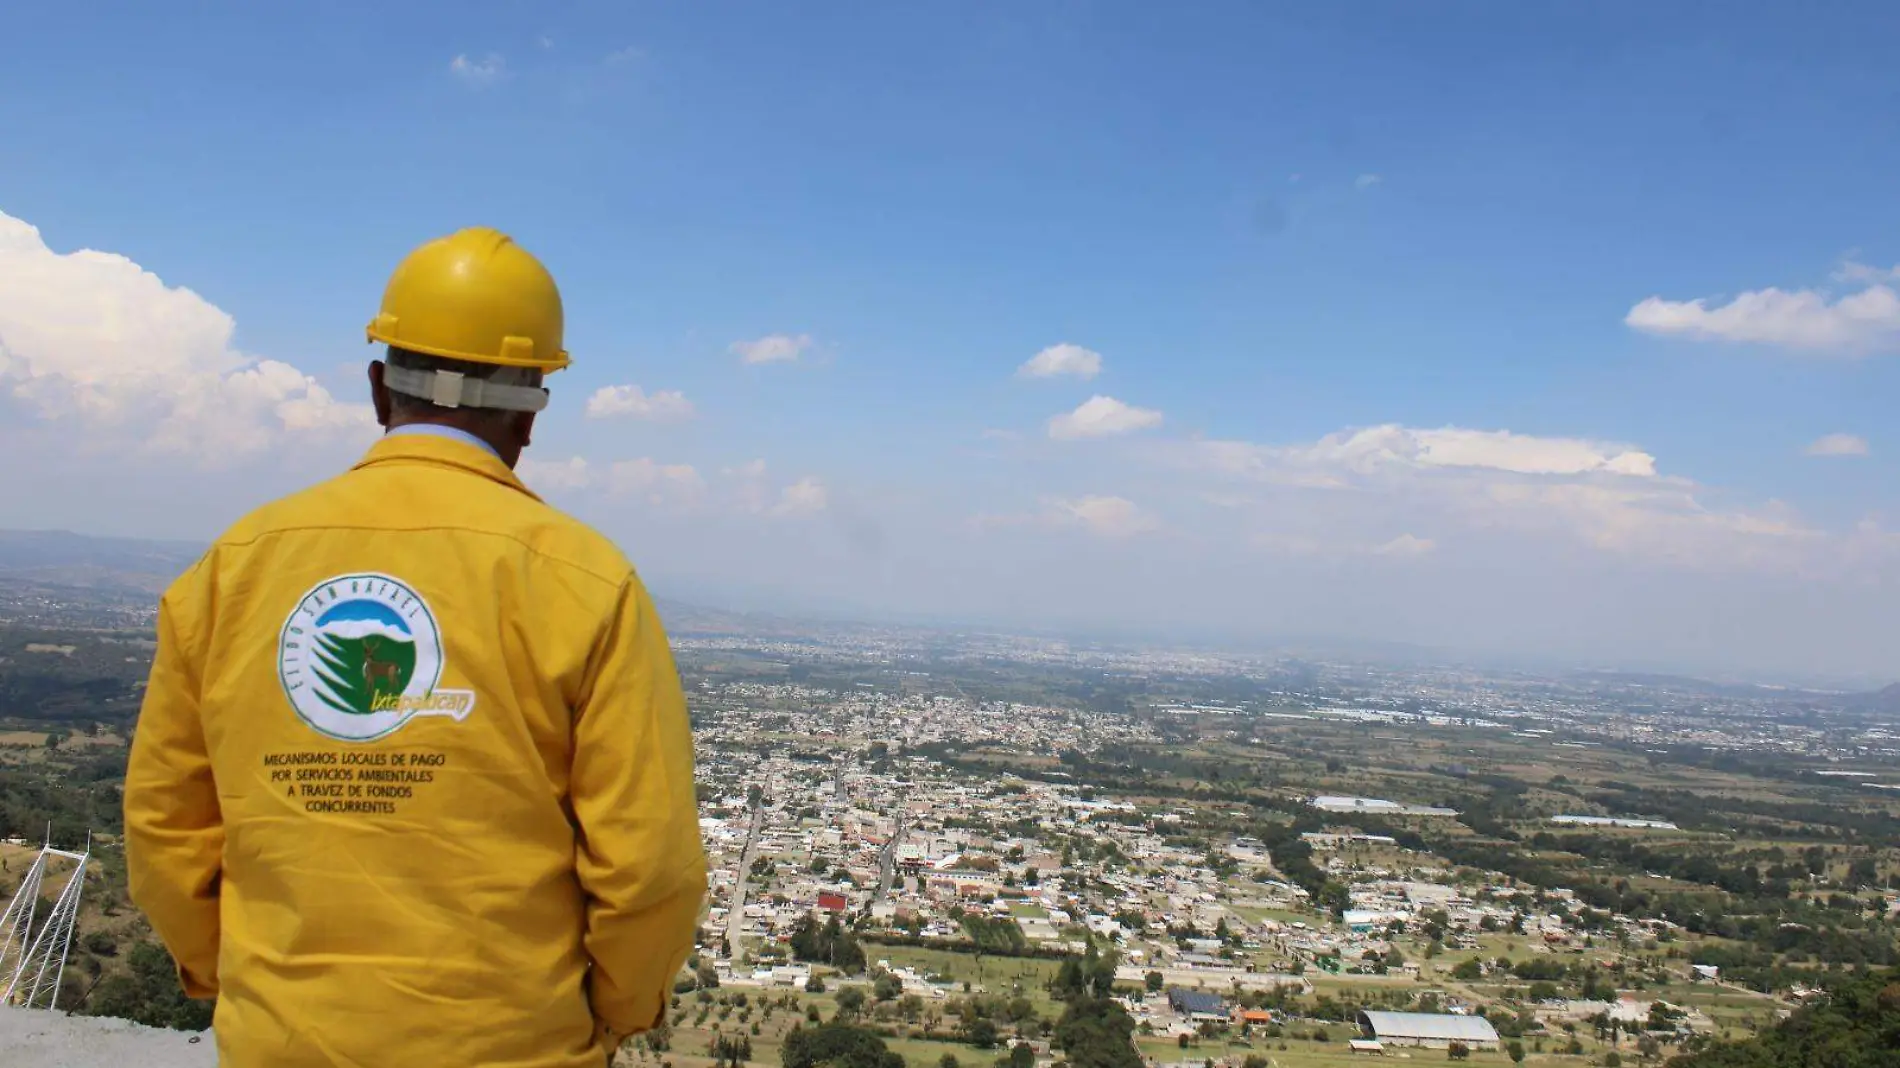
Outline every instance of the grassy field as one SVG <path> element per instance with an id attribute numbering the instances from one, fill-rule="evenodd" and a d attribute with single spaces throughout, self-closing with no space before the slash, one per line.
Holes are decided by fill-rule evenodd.
<path id="1" fill-rule="evenodd" d="M 1037 959 L 984 956 L 918 947 L 866 944 L 864 948 L 870 961 L 887 960 L 894 967 L 909 967 L 924 975 L 941 975 L 958 984 L 969 982 L 976 988 L 995 993 L 1007 993 L 1015 984 L 1023 987 L 1025 994 L 1033 999 L 1041 992 L 1060 965 L 1059 961 Z"/>

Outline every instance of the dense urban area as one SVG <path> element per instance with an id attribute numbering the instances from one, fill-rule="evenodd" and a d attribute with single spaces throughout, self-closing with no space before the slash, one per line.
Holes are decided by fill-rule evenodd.
<path id="1" fill-rule="evenodd" d="M 1317 1068 L 1381 1056 L 1560 1065 L 1890 1064 L 1900 1041 L 1900 692 L 1822 692 L 1605 672 L 1540 675 L 1283 650 L 1255 655 L 1088 645 L 1043 638 L 798 622 L 665 605 L 696 731 L 701 825 L 713 872 L 696 953 L 681 974 L 663 1027 L 626 1043 L 619 1061 L 658 1068 L 1140 1067 Z M 86 897 L 61 992 L 60 1009 L 183 1028 L 208 1026 L 210 1006 L 187 1001 L 127 896 L 117 838 L 123 765 L 152 644 L 138 598 L 113 585 L 45 571 L 0 582 L 0 893 L 9 897 L 42 844 L 93 851 Z"/>

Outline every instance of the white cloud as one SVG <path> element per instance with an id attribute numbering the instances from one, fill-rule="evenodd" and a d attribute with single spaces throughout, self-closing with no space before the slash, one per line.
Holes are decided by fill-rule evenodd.
<path id="1" fill-rule="evenodd" d="M 530 488 L 554 491 L 588 490 L 612 497 L 635 498 L 659 510 L 674 512 L 698 511 L 780 517 L 810 515 L 825 511 L 829 504 L 829 490 L 819 478 L 807 476 L 777 488 L 767 482 L 767 465 L 763 458 L 719 470 L 724 481 L 716 488 L 690 463 L 665 463 L 649 458 L 624 459 L 601 467 L 577 456 L 562 460 L 540 461 L 524 457 L 516 471 Z"/>
<path id="2" fill-rule="evenodd" d="M 545 50 L 552 49 L 555 43 L 553 38 L 549 35 L 543 35 L 537 37 L 537 43 L 539 47 Z"/>
<path id="3" fill-rule="evenodd" d="M 620 66 L 644 58 L 645 52 L 637 46 L 628 46 L 608 53 L 603 62 L 608 66 Z"/>
<path id="4" fill-rule="evenodd" d="M 1161 526 L 1158 520 L 1124 497 L 1091 495 L 1069 499 L 1057 499 L 1050 502 L 1049 516 L 1052 521 L 1063 524 L 1078 525 L 1095 534 L 1106 537 L 1127 537 L 1155 530 Z"/>
<path id="5" fill-rule="evenodd" d="M 1017 373 L 1018 377 L 1046 378 L 1066 375 L 1086 380 L 1100 373 L 1103 358 L 1098 353 L 1078 345 L 1066 342 L 1046 347 L 1020 366 Z"/>
<path id="6" fill-rule="evenodd" d="M 1885 268 L 1864 264 L 1850 260 L 1845 262 L 1834 274 L 1836 281 L 1866 283 L 1900 281 L 1900 265 L 1889 268 Z"/>
<path id="7" fill-rule="evenodd" d="M 617 496 L 636 496 L 655 506 L 675 508 L 696 505 L 706 496 L 707 486 L 697 469 L 689 464 L 665 464 L 646 457 L 617 461 L 598 469 L 584 458 L 576 456 L 563 461 L 538 461 L 524 457 L 516 471 L 530 488 L 564 491 L 589 489 Z"/>
<path id="8" fill-rule="evenodd" d="M 1377 546 L 1372 550 L 1375 555 L 1398 557 L 1415 557 L 1430 554 L 1436 549 L 1434 540 L 1418 537 L 1409 533 L 1405 533 Z"/>
<path id="9" fill-rule="evenodd" d="M 1870 451 L 1869 444 L 1865 438 L 1856 435 L 1844 433 L 1832 433 L 1823 436 L 1808 445 L 1805 450 L 1806 455 L 1820 457 L 1866 456 Z"/>
<path id="10" fill-rule="evenodd" d="M 341 403 L 315 379 L 287 363 L 244 355 L 232 345 L 236 325 L 231 316 L 189 289 L 171 286 L 125 257 L 89 249 L 55 254 L 33 226 L 0 212 L 0 397 L 10 397 L 37 418 L 78 422 L 102 439 L 153 452 L 190 455 L 212 465 L 269 447 L 291 433 L 331 433 L 367 441 L 375 423 L 368 405 Z"/>
<path id="11" fill-rule="evenodd" d="M 1354 182 L 1355 188 L 1361 190 L 1369 189 L 1381 183 L 1382 179 L 1381 175 L 1370 173 L 1359 174 Z"/>
<path id="12" fill-rule="evenodd" d="M 636 385 L 611 385 L 599 388 L 588 399 L 585 410 L 586 416 L 591 419 L 627 417 L 658 422 L 676 422 L 692 418 L 696 411 L 690 401 L 680 391 L 658 391 L 650 395 Z"/>
<path id="13" fill-rule="evenodd" d="M 1727 303 L 1711 307 L 1707 300 L 1672 301 L 1653 296 L 1634 306 L 1626 316 L 1626 325 L 1647 333 L 1698 340 L 1765 344 L 1794 350 L 1859 355 L 1900 345 L 1900 294 L 1886 284 L 1872 284 L 1854 293 L 1834 299 L 1816 290 L 1787 291 L 1772 288 L 1742 293 Z"/>
<path id="14" fill-rule="evenodd" d="M 528 488 L 535 490 L 568 491 L 585 488 L 591 483 L 592 473 L 585 458 L 576 456 L 563 461 L 543 461 L 523 456 L 514 470 Z"/>
<path id="15" fill-rule="evenodd" d="M 783 488 L 778 503 L 772 510 L 772 514 L 782 516 L 808 515 L 825 510 L 828 504 L 828 490 L 818 479 L 809 476 Z"/>
<path id="16" fill-rule="evenodd" d="M 704 495 L 707 486 L 696 468 L 688 464 L 662 464 L 647 457 L 613 462 L 603 478 L 603 486 L 610 493 L 620 495 L 641 495 L 650 503 L 658 505 L 696 504 Z"/>
<path id="17" fill-rule="evenodd" d="M 1629 446 L 1575 438 L 1543 437 L 1510 432 L 1459 428 L 1417 429 L 1387 423 L 1380 426 L 1336 432 L 1306 446 L 1267 446 L 1235 441 L 1205 441 L 1192 445 L 1202 465 L 1228 474 L 1251 476 L 1286 484 L 1334 485 L 1346 474 L 1367 474 L 1383 468 L 1474 468 L 1528 475 L 1578 475 L 1594 473 L 1633 477 L 1653 477 L 1657 475 L 1654 456 Z"/>
<path id="18" fill-rule="evenodd" d="M 1108 396 L 1096 395 L 1071 412 L 1054 416 L 1048 423 L 1048 437 L 1060 440 L 1091 438 L 1123 434 L 1156 427 L 1164 421 L 1159 411 L 1134 407 Z"/>
<path id="19" fill-rule="evenodd" d="M 738 355 L 745 364 L 759 364 L 796 361 L 813 343 L 810 335 L 796 335 L 774 334 L 752 340 L 734 341 L 729 348 L 732 353 Z"/>
<path id="20" fill-rule="evenodd" d="M 1162 529 L 1163 524 L 1157 517 L 1125 497 L 1110 495 L 1086 495 L 1072 498 L 1043 498 L 1037 511 L 1005 514 L 982 513 L 968 519 L 969 527 L 978 530 L 1021 528 L 1079 529 L 1102 538 L 1122 539 Z"/>
<path id="21" fill-rule="evenodd" d="M 1438 547 L 1422 537 L 1400 538 L 1370 532 L 1401 523 L 1490 536 L 1508 534 L 1547 544 L 1579 543 L 1604 552 L 1707 569 L 1738 567 L 1798 568 L 1806 565 L 1821 534 L 1776 502 L 1751 510 L 1712 505 L 1713 493 L 1687 479 L 1660 475 L 1653 455 L 1631 446 L 1578 438 L 1558 438 L 1451 427 L 1427 430 L 1387 425 L 1336 432 L 1309 444 L 1267 445 L 1235 441 L 1204 441 L 1161 446 L 1189 470 L 1226 483 L 1217 495 L 1223 511 L 1245 515 L 1255 545 L 1284 551 L 1413 553 Z"/>
<path id="22" fill-rule="evenodd" d="M 497 81 L 505 74 L 505 60 L 498 54 L 490 53 L 480 58 L 472 58 L 466 54 L 457 54 L 449 65 L 451 73 L 466 84 L 473 86 L 485 86 Z"/>

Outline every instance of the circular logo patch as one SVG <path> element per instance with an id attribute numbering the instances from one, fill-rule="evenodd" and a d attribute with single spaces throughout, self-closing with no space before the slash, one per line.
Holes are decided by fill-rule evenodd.
<path id="1" fill-rule="evenodd" d="M 318 733 L 342 741 L 368 741 L 387 736 L 418 715 L 444 715 L 461 722 L 474 707 L 473 692 L 437 690 L 444 666 L 440 634 L 434 614 L 422 596 L 401 580 L 384 574 L 364 573 L 338 576 L 314 585 L 292 609 L 279 636 L 278 667 L 285 693 L 298 716 Z"/>

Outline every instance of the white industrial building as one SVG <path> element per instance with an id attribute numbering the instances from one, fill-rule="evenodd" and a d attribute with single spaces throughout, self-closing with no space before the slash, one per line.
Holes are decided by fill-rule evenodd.
<path id="1" fill-rule="evenodd" d="M 1498 1048 L 1501 1037 L 1489 1021 L 1479 1016 L 1376 1011 L 1366 1010 L 1359 1014 L 1360 1025 L 1367 1035 L 1386 1046 L 1412 1046 L 1446 1050 L 1454 1042 L 1460 1042 L 1472 1050 L 1492 1050 Z"/>

